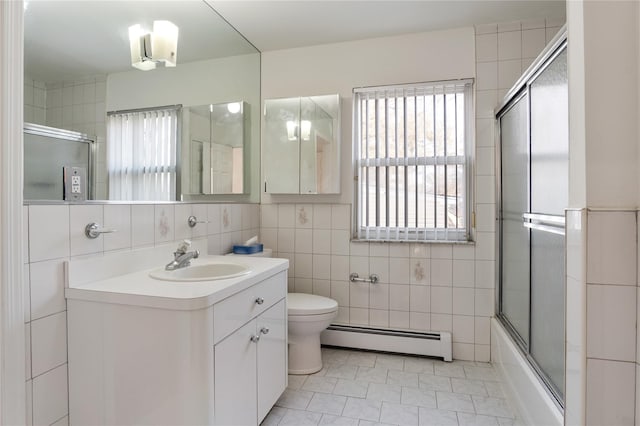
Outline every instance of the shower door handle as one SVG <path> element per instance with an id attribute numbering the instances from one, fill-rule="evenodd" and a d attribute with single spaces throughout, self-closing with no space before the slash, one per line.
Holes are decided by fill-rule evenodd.
<path id="1" fill-rule="evenodd" d="M 561 235 L 565 235 L 565 216 L 525 213 L 523 215 L 523 226 L 530 229 Z"/>

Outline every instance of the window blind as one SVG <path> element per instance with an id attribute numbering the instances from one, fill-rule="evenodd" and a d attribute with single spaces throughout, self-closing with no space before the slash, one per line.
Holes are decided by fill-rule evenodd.
<path id="1" fill-rule="evenodd" d="M 170 108 L 109 113 L 108 118 L 107 168 L 108 175 L 109 199 L 113 200 L 174 201 L 176 196 L 177 134 L 178 109 Z"/>
<path id="2" fill-rule="evenodd" d="M 468 240 L 469 210 L 469 148 L 472 113 L 472 80 L 458 80 L 452 81 L 354 89 L 354 128 L 356 180 L 356 238 L 364 240 L 401 241 L 464 241 Z"/>

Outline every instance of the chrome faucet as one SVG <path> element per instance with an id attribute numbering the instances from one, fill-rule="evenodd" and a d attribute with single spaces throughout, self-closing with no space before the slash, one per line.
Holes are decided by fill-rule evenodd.
<path id="1" fill-rule="evenodd" d="M 184 240 L 178 247 L 174 253 L 174 260 L 169 263 L 165 266 L 165 270 L 170 271 L 190 266 L 191 260 L 199 257 L 199 251 L 195 250 L 190 252 L 187 251 L 191 244 L 191 240 Z"/>

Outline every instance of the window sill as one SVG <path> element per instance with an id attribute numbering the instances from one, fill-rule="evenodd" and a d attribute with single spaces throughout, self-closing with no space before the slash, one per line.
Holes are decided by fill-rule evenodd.
<path id="1" fill-rule="evenodd" d="M 465 241 L 452 241 L 442 240 L 422 241 L 400 240 L 390 240 L 368 239 L 358 239 L 352 238 L 349 242 L 356 243 L 390 243 L 413 244 L 424 244 L 443 245 L 447 244 L 452 245 L 464 245 L 475 246 L 476 242 L 471 240 Z"/>

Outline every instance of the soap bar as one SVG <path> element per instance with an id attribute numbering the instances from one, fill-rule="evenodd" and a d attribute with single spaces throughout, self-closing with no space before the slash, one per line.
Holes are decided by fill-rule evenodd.
<path id="1" fill-rule="evenodd" d="M 234 245 L 233 248 L 233 253 L 236 254 L 252 254 L 260 252 L 264 251 L 263 250 L 263 244 L 259 243 L 255 244 L 247 245 Z"/>

